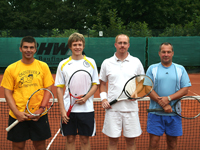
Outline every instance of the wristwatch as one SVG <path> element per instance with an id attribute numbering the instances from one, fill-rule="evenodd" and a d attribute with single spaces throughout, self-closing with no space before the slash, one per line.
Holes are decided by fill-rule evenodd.
<path id="1" fill-rule="evenodd" d="M 171 101 L 171 99 L 168 95 L 168 99 L 170 103 Z"/>

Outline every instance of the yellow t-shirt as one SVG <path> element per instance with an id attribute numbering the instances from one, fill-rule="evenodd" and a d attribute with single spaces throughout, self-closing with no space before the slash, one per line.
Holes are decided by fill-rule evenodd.
<path id="1" fill-rule="evenodd" d="M 13 91 L 13 97 L 15 101 L 17 107 L 20 112 L 24 111 L 27 102 L 32 93 L 38 89 L 42 88 L 46 88 L 50 86 L 54 83 L 54 80 L 47 64 L 41 61 L 35 59 L 33 63 L 29 64 L 25 64 L 21 62 L 21 60 L 18 61 L 8 66 L 5 71 L 1 84 L 1 86 L 12 91 Z M 43 98 L 43 93 L 38 94 L 40 95 L 35 96 L 32 100 L 34 99 L 35 102 L 33 107 L 35 107 L 39 104 L 40 104 Z M 14 118 L 16 118 L 12 111 L 10 109 L 9 115 L 10 115 Z"/>

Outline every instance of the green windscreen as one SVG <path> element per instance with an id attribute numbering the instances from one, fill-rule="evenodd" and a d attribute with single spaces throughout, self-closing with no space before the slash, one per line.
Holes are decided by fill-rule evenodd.
<path id="1" fill-rule="evenodd" d="M 153 37 L 149 38 L 141 37 L 130 37 L 130 44 L 129 51 L 132 56 L 138 57 L 144 66 L 145 67 L 155 63 L 161 62 L 158 53 L 160 44 L 164 42 L 169 42 L 174 46 L 174 51 L 173 62 L 180 64 L 184 66 L 200 66 L 200 58 L 199 60 L 200 52 L 200 37 Z M 37 52 L 34 57 L 38 59 L 47 63 L 51 67 L 57 67 L 60 61 L 67 58 L 71 55 L 71 50 L 69 49 L 67 44 L 68 38 L 54 38 L 36 38 L 37 44 L 38 42 Z M 112 37 L 108 38 L 101 37 L 99 38 L 86 37 L 85 40 L 86 41 L 84 50 L 87 56 L 92 58 L 96 61 L 97 67 L 100 67 L 102 62 L 107 58 L 112 57 L 116 50 L 114 44 L 116 39 Z M 16 61 L 21 59 L 21 53 L 19 50 L 21 38 L 0 38 L 0 67 L 6 67 L 10 64 Z M 147 52 L 148 55 L 146 55 L 146 48 Z"/>
<path id="2" fill-rule="evenodd" d="M 153 38 L 148 38 L 148 51 L 147 49 L 148 55 L 148 66 L 155 63 L 160 62 L 160 59 L 158 53 L 160 44 L 164 42 L 170 42 L 173 46 L 174 51 L 173 62 L 176 63 L 180 64 L 184 66 L 200 66 L 200 37 L 151 37 Z"/>
<path id="3" fill-rule="evenodd" d="M 97 66 L 100 67 L 104 59 L 108 58 L 113 56 L 116 51 L 116 49 L 114 45 L 115 41 L 115 38 L 86 38 L 86 43 L 85 50 L 86 56 L 92 57 L 96 62 Z M 146 56 L 145 55 L 146 42 L 146 38 L 137 38 L 131 37 L 130 40 L 130 45 L 129 50 L 128 50 L 131 55 L 139 58 L 143 65 L 145 65 Z"/>
<path id="4" fill-rule="evenodd" d="M 68 38 L 35 38 L 38 44 L 37 51 L 34 57 L 42 61 L 46 62 L 49 66 L 50 67 L 57 67 L 60 61 L 71 56 L 71 50 L 69 49 L 67 44 Z M 92 58 L 96 61 L 97 67 L 100 67 L 103 60 L 112 56 L 116 50 L 114 46 L 115 40 L 115 38 L 87 38 L 86 36 L 85 41 L 86 41 L 85 46 L 84 52 L 87 54 L 85 55 Z M 21 38 L 0 38 L 0 61 L 1 67 L 6 67 L 10 64 L 16 61 L 21 59 L 22 56 L 20 50 L 19 50 Z M 145 56 L 146 38 L 130 38 L 130 45 L 131 45 L 129 49 L 130 54 L 139 58 L 143 64 L 144 66 L 145 64 Z"/>

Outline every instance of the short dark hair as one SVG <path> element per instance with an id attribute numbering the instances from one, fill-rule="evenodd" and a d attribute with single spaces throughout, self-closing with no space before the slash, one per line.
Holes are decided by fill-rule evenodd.
<path id="1" fill-rule="evenodd" d="M 37 43 L 35 39 L 36 38 L 34 38 L 31 36 L 27 36 L 23 37 L 20 43 L 20 47 L 22 47 L 23 43 L 23 42 L 34 43 L 35 43 L 35 48 L 37 48 Z"/>
<path id="2" fill-rule="evenodd" d="M 160 44 L 159 51 L 161 51 L 162 44 L 163 45 L 171 45 L 172 49 L 173 52 L 173 45 L 171 43 L 167 42 L 162 42 L 164 43 Z"/>

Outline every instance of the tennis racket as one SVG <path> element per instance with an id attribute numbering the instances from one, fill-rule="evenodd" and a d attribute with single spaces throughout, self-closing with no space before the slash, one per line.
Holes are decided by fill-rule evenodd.
<path id="1" fill-rule="evenodd" d="M 197 118 L 200 114 L 200 100 L 195 97 L 191 96 L 185 96 L 179 99 L 171 106 L 173 111 L 173 113 L 174 113 L 183 118 L 188 119 L 192 119 Z M 165 111 L 161 108 L 159 109 L 148 109 L 147 112 L 163 112 Z"/>
<path id="2" fill-rule="evenodd" d="M 53 94 L 49 89 L 43 88 L 41 88 L 39 89 L 34 92 L 33 93 L 29 98 L 27 102 L 26 107 L 24 111 L 25 112 L 26 112 L 34 116 L 39 116 L 45 114 L 50 110 L 53 105 L 55 101 L 55 99 Z M 47 106 L 40 106 L 41 104 L 41 102 L 38 102 L 34 100 L 36 99 L 40 99 L 44 96 L 48 96 L 49 98 L 49 94 L 48 94 L 49 92 L 51 96 L 51 100 L 45 105 Z M 6 128 L 6 132 L 7 130 L 8 132 L 15 126 L 20 122 L 17 120 L 16 121 L 12 123 L 9 127 Z M 40 114 L 36 114 L 34 113 L 42 107 L 45 110 Z M 44 92 L 48 92 L 47 94 Z"/>
<path id="3" fill-rule="evenodd" d="M 85 70 L 76 70 L 71 76 L 68 83 L 68 89 L 70 97 L 70 104 L 69 108 L 67 112 L 67 116 L 69 117 L 72 109 L 75 104 L 76 104 L 76 100 L 81 98 L 85 96 L 90 90 L 92 86 L 92 78 L 90 74 L 90 73 Z M 60 132 L 60 127 L 58 130 L 47 147 L 47 150 L 48 150 L 55 139 Z"/>
<path id="4" fill-rule="evenodd" d="M 118 98 L 108 103 L 111 105 L 112 105 L 119 101 L 123 100 L 132 99 L 140 99 L 145 97 L 149 95 L 153 89 L 153 85 L 154 86 L 152 79 L 145 75 L 137 75 L 131 78 L 126 82 L 122 91 Z"/>
<path id="5" fill-rule="evenodd" d="M 90 73 L 85 70 L 78 70 L 74 72 L 71 76 L 68 83 L 68 89 L 70 97 L 70 104 L 67 114 L 68 118 L 70 114 L 73 107 L 76 103 L 76 100 L 81 98 L 85 96 L 90 90 L 92 86 L 92 78 L 90 74 Z"/>

